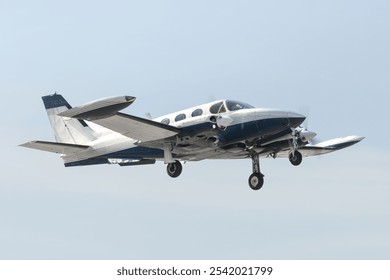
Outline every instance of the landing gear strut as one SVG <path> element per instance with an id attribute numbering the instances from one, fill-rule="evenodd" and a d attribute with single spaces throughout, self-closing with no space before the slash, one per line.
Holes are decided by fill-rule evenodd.
<path id="1" fill-rule="evenodd" d="M 260 172 L 260 168 L 259 155 L 254 153 L 254 154 L 251 155 L 252 162 L 252 166 L 253 172 L 249 178 L 248 182 L 251 189 L 256 190 L 260 190 L 264 183 L 264 175 Z"/>
<path id="2" fill-rule="evenodd" d="M 291 151 L 289 155 L 289 159 L 292 165 L 297 166 L 302 162 L 302 155 L 298 150 L 298 139 L 300 138 L 300 134 L 296 129 L 292 129 L 292 137 L 293 135 Z"/>
<path id="3" fill-rule="evenodd" d="M 179 176 L 181 174 L 182 170 L 182 164 L 178 161 L 176 159 L 176 161 L 167 165 L 167 172 L 170 177 L 175 178 Z"/>

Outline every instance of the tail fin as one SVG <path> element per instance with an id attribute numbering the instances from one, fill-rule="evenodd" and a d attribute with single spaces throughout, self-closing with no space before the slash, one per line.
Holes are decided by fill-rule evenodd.
<path id="1" fill-rule="evenodd" d="M 65 143 L 78 144 L 85 144 L 90 142 L 96 140 L 95 133 L 88 125 L 85 121 L 63 117 L 58 116 L 59 113 L 63 112 L 72 108 L 66 100 L 60 95 L 55 93 L 54 95 L 43 96 L 42 99 L 46 109 L 50 123 L 51 125 L 57 142 Z"/>

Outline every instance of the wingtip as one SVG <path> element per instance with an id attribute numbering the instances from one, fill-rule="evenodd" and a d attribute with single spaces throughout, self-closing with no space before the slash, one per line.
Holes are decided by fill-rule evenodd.
<path id="1" fill-rule="evenodd" d="M 29 148 L 30 148 L 30 145 L 33 144 L 31 143 L 35 141 L 31 141 L 29 142 L 23 143 L 18 145 L 18 147 Z"/>
<path id="2" fill-rule="evenodd" d="M 28 142 L 17 145 L 17 146 L 22 147 L 27 147 L 25 146 L 29 144 L 30 143 L 32 143 L 30 142 L 32 141 Z"/>
<path id="3" fill-rule="evenodd" d="M 137 97 L 129 96 L 124 96 L 127 102 L 134 102 L 136 98 Z"/>
<path id="4" fill-rule="evenodd" d="M 111 117 L 117 113 L 130 105 L 135 101 L 135 97 L 129 96 L 119 96 L 117 97 L 111 97 L 105 98 L 90 102 L 84 105 L 73 108 L 62 112 L 56 115 L 61 117 L 65 117 L 81 119 L 86 120 L 93 120 Z"/>
<path id="5" fill-rule="evenodd" d="M 367 137 L 359 136 L 351 136 L 355 138 L 353 139 L 357 142 L 359 142 L 365 139 Z"/>
<path id="6" fill-rule="evenodd" d="M 34 141 L 31 141 L 17 145 L 20 147 L 27 147 L 27 148 L 32 144 L 34 144 L 40 141 L 37 140 L 32 140 Z"/>

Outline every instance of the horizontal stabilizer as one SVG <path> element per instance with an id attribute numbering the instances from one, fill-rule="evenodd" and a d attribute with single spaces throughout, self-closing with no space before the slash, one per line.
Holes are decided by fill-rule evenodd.
<path id="1" fill-rule="evenodd" d="M 85 150 L 89 148 L 89 146 L 73 144 L 63 143 L 54 142 L 40 141 L 32 141 L 24 144 L 22 144 L 19 146 L 50 152 L 61 154 L 70 154 L 79 152 Z"/>
<path id="2" fill-rule="evenodd" d="M 131 96 L 122 96 L 118 97 L 113 97 L 102 99 L 88 103 L 82 106 L 76 107 L 60 113 L 58 116 L 65 117 L 80 119 L 91 121 L 93 120 L 105 118 L 115 115 L 118 111 L 122 110 L 130 105 L 134 102 L 136 98 Z"/>

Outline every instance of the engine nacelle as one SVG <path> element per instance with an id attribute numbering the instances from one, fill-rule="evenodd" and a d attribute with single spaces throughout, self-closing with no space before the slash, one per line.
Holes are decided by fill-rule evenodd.
<path id="1" fill-rule="evenodd" d="M 210 119 L 211 122 L 215 124 L 216 124 L 217 127 L 223 129 L 229 126 L 233 121 L 233 119 L 227 116 L 211 116 Z"/>
<path id="2" fill-rule="evenodd" d="M 216 119 L 216 123 L 219 128 L 225 128 L 229 126 L 233 121 L 233 119 L 227 116 L 218 116 Z"/>
<path id="3" fill-rule="evenodd" d="M 304 142 L 308 142 L 312 140 L 317 134 L 314 132 L 306 130 L 303 130 L 299 132 L 300 139 Z"/>

